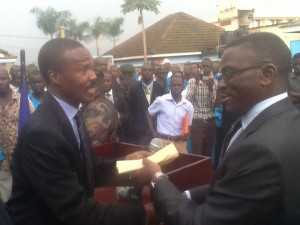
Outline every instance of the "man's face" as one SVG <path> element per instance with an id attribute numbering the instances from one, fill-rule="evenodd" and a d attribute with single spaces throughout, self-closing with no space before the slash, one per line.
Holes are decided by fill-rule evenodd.
<path id="1" fill-rule="evenodd" d="M 242 72 L 238 72 L 233 75 L 229 79 L 223 78 L 219 84 L 219 88 L 221 92 L 221 96 L 228 112 L 236 112 L 244 114 L 254 105 L 259 102 L 261 88 L 260 81 L 259 77 L 261 72 L 260 67 L 256 67 Z M 226 71 L 227 72 L 233 72 L 237 70 L 245 68 L 250 67 L 256 64 L 254 53 L 250 50 L 242 46 L 238 46 L 226 49 L 222 56 L 221 67 L 221 71 L 224 75 Z"/>
<path id="2" fill-rule="evenodd" d="M 152 62 L 152 66 L 153 72 L 155 75 L 161 73 L 162 67 L 159 61 L 157 60 L 156 60 Z"/>
<path id="3" fill-rule="evenodd" d="M 102 72 L 107 72 L 108 70 L 108 64 L 106 60 L 101 58 L 97 58 L 95 59 L 94 60 L 94 69 L 98 70 L 96 69 L 102 70 Z"/>
<path id="4" fill-rule="evenodd" d="M 112 89 L 113 85 L 112 74 L 105 73 L 104 76 L 103 84 L 102 85 L 102 89 L 104 93 L 105 91 L 105 93 L 110 91 Z"/>
<path id="5" fill-rule="evenodd" d="M 203 72 L 203 73 L 205 76 L 209 75 L 212 69 L 212 62 L 207 60 L 203 60 L 205 61 L 202 61 L 201 65 Z"/>
<path id="6" fill-rule="evenodd" d="M 181 74 L 180 73 L 176 73 L 176 77 L 173 77 L 171 80 L 171 85 L 170 87 L 172 96 L 174 97 L 172 98 L 175 98 L 181 95 L 182 92 L 184 87 L 183 80 L 183 78 L 177 76 L 181 76 Z"/>
<path id="7" fill-rule="evenodd" d="M 58 86 L 57 91 L 60 98 L 74 107 L 78 107 L 80 103 L 84 103 L 89 102 L 93 100 L 96 90 L 95 83 L 96 85 L 96 77 L 95 73 L 93 69 L 93 61 L 91 56 L 89 52 L 84 48 L 74 48 L 76 49 L 67 50 L 62 57 L 63 65 L 61 71 L 56 72 L 57 74 L 56 82 Z"/>
<path id="8" fill-rule="evenodd" d="M 0 69 L 0 94 L 2 95 L 8 93 L 8 92 L 10 89 L 10 79 L 8 74 L 9 73 L 4 70 Z"/>
<path id="9" fill-rule="evenodd" d="M 294 59 L 293 62 L 293 66 L 294 74 L 299 75 L 300 75 L 300 59 L 298 58 L 299 59 Z"/>
<path id="10" fill-rule="evenodd" d="M 41 74 L 35 74 L 30 76 L 30 81 L 29 81 L 31 88 L 34 93 L 40 93 L 44 92 L 45 84 L 45 82 Z"/>
<path id="11" fill-rule="evenodd" d="M 191 78 L 195 77 L 199 72 L 199 67 L 195 64 L 191 64 L 190 67 L 190 74 Z"/>
<path id="12" fill-rule="evenodd" d="M 180 68 L 178 64 L 173 64 L 171 68 L 172 74 L 174 74 L 180 71 Z"/>
<path id="13" fill-rule="evenodd" d="M 190 77 L 190 65 L 189 64 L 185 64 L 183 70 L 184 77 L 187 81 Z"/>
<path id="14" fill-rule="evenodd" d="M 153 70 L 151 65 L 150 64 L 146 64 L 142 66 L 141 71 L 142 78 L 144 82 L 151 82 L 153 78 Z"/>
<path id="15" fill-rule="evenodd" d="M 120 73 L 120 71 L 118 67 L 114 66 L 110 68 L 110 73 L 117 79 L 119 77 Z"/>

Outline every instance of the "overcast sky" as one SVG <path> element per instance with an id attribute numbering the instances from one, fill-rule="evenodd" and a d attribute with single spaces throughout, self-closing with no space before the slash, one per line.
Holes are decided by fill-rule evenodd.
<path id="1" fill-rule="evenodd" d="M 45 9 L 50 5 L 58 11 L 63 10 L 69 10 L 78 22 L 85 21 L 92 22 L 99 15 L 102 19 L 118 17 L 123 17 L 125 20 L 123 27 L 124 32 L 120 37 L 117 43 L 121 43 L 141 31 L 141 26 L 137 24 L 138 11 L 122 15 L 120 6 L 124 0 L 29 0 L 2 0 L 1 5 L 0 42 L 0 48 L 4 49 L 13 54 L 19 56 L 21 48 L 25 50 L 27 64 L 37 61 L 37 55 L 40 48 L 50 37 L 43 34 L 36 26 L 35 16 L 29 12 L 31 8 L 36 7 Z M 179 12 L 184 12 L 200 19 L 210 22 L 216 21 L 218 17 L 218 11 L 222 8 L 228 8 L 232 5 L 236 4 L 240 7 L 245 8 L 255 9 L 255 16 L 300 16 L 298 4 L 293 0 L 204 0 L 161 0 L 161 4 L 159 7 L 160 14 L 156 15 L 155 13 L 145 12 L 145 26 L 148 27 L 168 15 Z M 106 40 L 100 40 L 100 52 L 103 53 L 113 47 L 112 41 Z M 96 53 L 95 41 L 89 43 L 84 43 L 94 56 Z"/>

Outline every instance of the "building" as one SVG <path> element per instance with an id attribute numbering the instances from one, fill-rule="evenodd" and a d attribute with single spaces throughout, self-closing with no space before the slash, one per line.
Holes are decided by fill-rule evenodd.
<path id="1" fill-rule="evenodd" d="M 4 49 L 0 49 L 0 65 L 6 67 L 9 72 L 11 66 L 15 64 L 17 58 L 18 57 L 9 53 L 5 50 Z"/>
<path id="2" fill-rule="evenodd" d="M 214 60 L 218 60 L 218 53 L 216 48 L 219 44 L 220 35 L 224 32 L 224 29 L 217 26 L 181 12 L 167 16 L 145 30 L 146 34 L 147 51 L 148 55 L 147 57 L 150 62 L 154 58 L 159 58 L 162 62 L 165 58 L 169 59 L 172 64 L 182 64 L 188 61 L 193 62 L 200 62 L 203 58 L 208 57 Z M 114 59 L 115 64 L 119 65 L 125 63 L 130 63 L 138 67 L 143 64 L 143 50 L 142 31 L 136 35 L 112 49 L 103 54 L 106 55 L 112 55 Z"/>

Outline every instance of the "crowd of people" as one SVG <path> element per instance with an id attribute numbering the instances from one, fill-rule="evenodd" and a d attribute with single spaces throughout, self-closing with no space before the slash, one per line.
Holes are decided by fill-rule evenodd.
<path id="1" fill-rule="evenodd" d="M 298 137 L 300 118 L 300 52 L 292 57 L 288 48 L 278 36 L 268 33 L 256 33 L 239 39 L 228 45 L 222 56 L 221 63 L 205 58 L 199 62 L 187 62 L 181 65 L 172 63 L 168 60 L 156 58 L 136 69 L 132 64 L 112 65 L 103 57 L 93 58 L 80 42 L 68 39 L 55 39 L 47 42 L 41 49 L 38 57 L 39 69 L 25 73 L 31 116 L 18 137 L 18 123 L 20 104 L 21 71 L 19 66 L 12 66 L 10 71 L 0 66 L 0 198 L 14 224 L 50 224 L 145 224 L 148 215 L 140 201 L 132 205 L 102 205 L 92 200 L 94 187 L 109 185 L 141 185 L 153 183 L 152 197 L 156 211 L 167 224 L 300 224 L 299 204 L 300 200 L 300 177 L 297 172 L 300 164 L 300 143 Z M 124 142 L 148 146 L 154 138 L 160 138 L 163 147 L 173 142 L 179 152 L 211 157 L 215 174 L 211 184 L 180 193 L 156 163 L 143 159 L 144 168 L 136 172 L 135 178 L 118 175 L 115 170 L 115 161 L 102 160 L 93 154 L 93 147 L 110 142 Z M 124 157 L 129 159 L 144 158 L 152 153 L 141 151 Z"/>

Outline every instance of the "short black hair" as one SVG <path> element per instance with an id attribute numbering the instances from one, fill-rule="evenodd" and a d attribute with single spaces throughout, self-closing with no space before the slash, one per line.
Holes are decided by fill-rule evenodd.
<path id="1" fill-rule="evenodd" d="M 64 54 L 65 51 L 77 48 L 84 48 L 84 46 L 79 42 L 72 39 L 62 38 L 56 38 L 58 39 L 53 39 L 45 43 L 42 47 L 39 52 L 38 59 L 38 63 L 40 71 L 46 83 L 49 83 L 50 80 L 48 76 L 48 71 L 51 70 L 60 71 L 64 62 L 63 62 L 62 58 Z"/>
<path id="2" fill-rule="evenodd" d="M 292 60 L 299 59 L 300 59 L 300 53 L 296 53 L 295 55 L 294 53 Z"/>
<path id="3" fill-rule="evenodd" d="M 264 32 L 258 32 L 260 33 L 255 33 L 247 35 L 230 43 L 226 47 L 226 49 L 242 45 L 254 52 L 256 62 L 270 61 L 272 63 L 277 67 L 278 72 L 282 75 L 288 75 L 292 71 L 291 58 L 291 53 L 288 47 L 281 38 L 276 35 L 272 33 Z"/>

